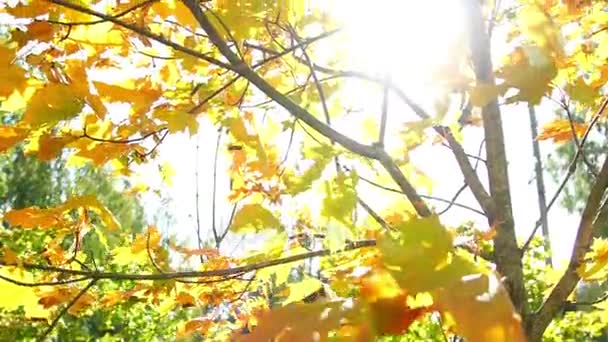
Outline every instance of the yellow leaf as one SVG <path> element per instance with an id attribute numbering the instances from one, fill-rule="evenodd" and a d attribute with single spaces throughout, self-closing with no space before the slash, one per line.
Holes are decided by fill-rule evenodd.
<path id="1" fill-rule="evenodd" d="M 137 235 L 137 236 L 131 246 L 131 251 L 134 253 L 139 253 L 143 251 L 147 251 L 148 249 L 153 250 L 160 246 L 161 238 L 160 232 L 158 230 L 155 226 L 149 226 L 147 232 Z"/>
<path id="2" fill-rule="evenodd" d="M 28 145 L 25 150 L 26 154 L 31 155 L 37 156 L 39 160 L 45 161 L 49 161 L 57 157 L 60 151 L 68 144 L 79 138 L 72 135 L 57 136 L 53 136 L 50 134 L 43 134 L 36 139 L 32 139 Z"/>
<path id="3" fill-rule="evenodd" d="M 197 28 L 199 25 L 194 17 L 187 7 L 181 1 L 177 0 L 165 0 L 152 5 L 152 9 L 161 16 L 164 20 L 170 16 L 175 16 L 178 22 L 182 25 L 188 26 L 192 28 Z"/>
<path id="4" fill-rule="evenodd" d="M 16 90 L 22 90 L 26 84 L 25 70 L 17 65 L 13 63 L 16 51 L 0 45 L 0 98 L 4 98 L 9 96 Z"/>
<path id="5" fill-rule="evenodd" d="M 534 42 L 548 54 L 558 57 L 563 55 L 562 47 L 560 42 L 561 38 L 561 28 L 553 22 L 550 14 L 544 11 L 540 5 L 536 4 L 530 4 L 520 11 L 519 19 L 522 30 Z"/>
<path id="6" fill-rule="evenodd" d="M 92 145 L 87 143 L 83 148 L 77 149 L 76 156 L 92 160 L 96 166 L 100 166 L 104 164 L 113 159 L 119 158 L 125 155 L 133 149 L 134 149 L 136 145 L 115 143 L 109 143 L 106 142 L 102 143 L 93 143 Z"/>
<path id="7" fill-rule="evenodd" d="M 160 170 L 162 180 L 166 185 L 171 186 L 173 185 L 173 179 L 176 173 L 176 171 L 172 164 L 169 162 L 164 162 L 163 164 L 159 165 L 159 172 Z"/>
<path id="8" fill-rule="evenodd" d="M 122 32 L 115 28 L 114 24 L 110 22 L 104 22 L 94 25 L 79 25 L 72 28 L 70 35 L 70 39 L 84 43 L 97 45 L 97 44 L 106 46 L 111 45 L 121 46 L 124 42 Z"/>
<path id="9" fill-rule="evenodd" d="M 483 342 L 487 341 L 500 342 L 526 342 L 521 324 L 521 318 L 516 313 L 505 288 L 500 284 L 500 280 L 493 274 L 475 274 L 460 279 L 433 293 L 437 307 L 453 320 L 456 324 L 455 328 L 456 332 L 470 342 Z"/>
<path id="10" fill-rule="evenodd" d="M 141 115 L 146 113 L 154 102 L 162 95 L 162 91 L 153 87 L 149 82 L 142 82 L 137 86 L 134 84 L 124 84 L 120 86 L 101 82 L 93 82 L 94 85 L 101 97 L 107 101 L 112 102 L 120 102 L 131 103 L 134 115 Z"/>
<path id="11" fill-rule="evenodd" d="M 499 85 L 500 92 L 503 93 L 510 87 L 518 89 L 519 93 L 507 99 L 508 103 L 519 101 L 525 101 L 534 104 L 538 104 L 544 95 L 551 90 L 551 82 L 557 74 L 557 68 L 554 59 L 544 51 L 535 46 L 527 46 L 518 48 L 511 54 L 508 62 L 497 71 L 496 75 L 504 80 L 504 83 Z"/>
<path id="12" fill-rule="evenodd" d="M 588 264 L 584 264 L 577 270 L 579 274 L 583 279 L 590 280 L 595 275 L 606 268 L 606 265 L 608 265 L 608 240 L 604 239 L 595 239 L 591 248 L 591 250 L 588 254 L 586 259 L 593 260 Z"/>
<path id="13" fill-rule="evenodd" d="M 172 110 L 166 111 L 162 110 L 154 113 L 154 115 L 156 118 L 166 122 L 168 128 L 171 133 L 175 133 L 185 131 L 187 128 L 191 137 L 197 132 L 198 128 L 198 122 L 195 115 L 184 111 L 178 110 Z"/>
<path id="14" fill-rule="evenodd" d="M 492 341 L 506 342 L 511 341 L 525 341 L 520 318 L 516 313 L 507 292 L 496 275 L 476 264 L 466 253 L 454 250 L 450 233 L 443 227 L 436 216 L 421 219 L 417 218 L 400 225 L 397 231 L 386 233 L 378 242 L 386 268 L 401 288 L 409 294 L 415 295 L 422 292 L 429 292 L 433 298 L 433 306 L 454 322 L 456 332 L 472 342 Z"/>
<path id="15" fill-rule="evenodd" d="M 0 307 L 9 310 L 17 310 L 21 305 L 24 308 L 26 317 L 37 318 L 48 318 L 49 314 L 49 311 L 43 309 L 38 303 L 39 298 L 31 288 L 20 286 L 0 279 Z M 2 267 L 0 270 L 0 275 L 12 279 L 24 282 L 34 282 L 33 276 L 31 274 L 20 269 Z"/>
<path id="16" fill-rule="evenodd" d="M 500 92 L 496 86 L 491 84 L 480 83 L 473 88 L 470 93 L 470 100 L 472 105 L 478 107 L 483 107 L 492 101 L 496 99 Z"/>
<path id="17" fill-rule="evenodd" d="M 10 126 L 0 126 L 0 153 L 5 151 L 24 139 L 28 133 L 27 129 Z"/>
<path id="18" fill-rule="evenodd" d="M 391 269 L 397 270 L 391 273 L 397 282 L 402 286 L 407 286 L 407 290 L 413 294 L 421 292 L 426 292 L 441 286 L 446 282 L 445 275 L 429 270 L 440 270 L 448 264 L 449 254 L 453 248 L 451 235 L 441 224 L 437 215 L 427 218 L 415 218 L 395 226 L 399 231 L 381 237 L 378 242 L 384 263 Z"/>
<path id="19" fill-rule="evenodd" d="M 234 218 L 230 228 L 235 232 L 255 232 L 267 229 L 275 229 L 282 230 L 282 226 L 281 223 L 270 211 L 259 204 L 245 204 L 239 209 Z"/>
<path id="20" fill-rule="evenodd" d="M 26 110 L 24 114 L 24 121 L 34 126 L 38 126 L 44 124 L 53 124 L 58 121 L 70 119 L 80 113 L 84 105 L 83 99 L 77 96 L 71 87 L 65 84 L 51 83 L 38 90 L 29 102 Z"/>
<path id="21" fill-rule="evenodd" d="M 110 210 L 106 207 L 93 195 L 86 195 L 88 196 L 75 197 L 71 198 L 61 207 L 64 211 L 78 208 L 82 207 L 92 211 L 96 213 L 100 217 L 106 228 L 107 228 L 111 231 L 114 231 L 120 229 L 120 225 Z"/>
<path id="22" fill-rule="evenodd" d="M 322 282 L 315 278 L 307 278 L 297 283 L 290 283 L 288 287 L 289 294 L 287 298 L 283 301 L 282 305 L 286 305 L 292 303 L 301 301 L 305 298 L 317 291 L 323 286 Z"/>

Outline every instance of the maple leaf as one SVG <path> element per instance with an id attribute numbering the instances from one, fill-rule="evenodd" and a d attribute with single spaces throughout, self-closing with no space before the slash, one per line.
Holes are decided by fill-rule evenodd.
<path id="1" fill-rule="evenodd" d="M 580 138 L 583 136 L 587 129 L 587 125 L 582 124 L 574 122 L 572 123 L 566 119 L 556 119 L 544 125 L 541 130 L 537 137 L 538 140 L 552 140 L 556 143 L 559 143 L 572 140 L 574 138 L 572 128 L 574 128 L 574 133 Z"/>
<path id="2" fill-rule="evenodd" d="M 282 229 L 282 224 L 270 211 L 259 204 L 244 204 L 235 215 L 230 229 L 236 232 L 258 231 L 266 229 Z"/>
<path id="3" fill-rule="evenodd" d="M 588 280 L 592 280 L 594 276 L 604 270 L 608 264 L 608 240 L 604 239 L 595 239 L 591 247 L 591 250 L 588 254 L 588 258 L 591 262 L 583 264 L 577 269 L 578 274 L 584 279 Z"/>
<path id="4" fill-rule="evenodd" d="M 152 250 L 157 248 L 160 246 L 161 238 L 160 233 L 157 228 L 153 226 L 149 226 L 147 232 L 142 234 L 138 234 L 131 246 L 131 251 L 134 253 L 138 253 L 147 250 L 148 248 Z"/>
<path id="5" fill-rule="evenodd" d="M 184 326 L 179 328 L 177 333 L 178 337 L 184 337 L 192 334 L 195 332 L 197 332 L 204 335 L 214 323 L 212 320 L 199 318 L 186 322 Z"/>
<path id="6" fill-rule="evenodd" d="M 21 90 L 25 87 L 26 83 L 25 70 L 13 62 L 16 56 L 16 51 L 0 45 L 0 98 L 4 98 L 9 96 L 16 90 Z"/>
<path id="7" fill-rule="evenodd" d="M 17 4 L 13 7 L 7 7 L 7 12 L 16 17 L 25 18 L 30 18 L 39 16 L 53 10 L 53 8 L 49 8 L 48 3 L 43 0 L 32 0 L 25 4 L 21 2 Z"/>
<path id="8" fill-rule="evenodd" d="M 258 324 L 251 333 L 244 335 L 235 334 L 236 341 L 242 342 L 255 341 L 266 341 L 270 340 L 281 341 L 314 341 L 315 337 L 321 340 L 327 339 L 329 332 L 339 327 L 340 320 L 342 315 L 340 302 L 320 303 L 309 304 L 292 304 L 273 310 L 261 313 L 257 318 Z"/>
<path id="9" fill-rule="evenodd" d="M 37 227 L 42 228 L 50 228 L 58 225 L 62 222 L 61 213 L 55 210 L 48 210 L 36 208 L 23 208 L 25 209 L 11 210 L 2 217 L 12 226 L 20 226 L 24 228 L 33 228 Z"/>
<path id="10" fill-rule="evenodd" d="M 185 131 L 187 128 L 191 137 L 197 132 L 198 128 L 198 122 L 195 115 L 184 111 L 176 110 L 163 110 L 154 112 L 154 116 L 159 119 L 165 121 L 170 132 L 175 133 Z"/>
<path id="11" fill-rule="evenodd" d="M 30 143 L 26 147 L 25 152 L 29 155 L 34 155 L 43 161 L 49 161 L 55 158 L 65 146 L 78 139 L 77 136 L 70 135 L 54 136 L 46 133 L 34 138 L 30 139 Z"/>
<path id="12" fill-rule="evenodd" d="M 84 100 L 75 94 L 73 90 L 68 85 L 57 83 L 52 83 L 44 86 L 35 93 L 30 101 L 24 114 L 24 121 L 29 124 L 35 126 L 39 126 L 45 124 L 53 124 L 59 121 L 71 119 L 81 112 L 84 106 Z"/>
<path id="13" fill-rule="evenodd" d="M 521 320 L 515 312 L 507 292 L 494 274 L 479 267 L 462 254 L 453 252 L 452 239 L 449 233 L 440 223 L 436 215 L 429 218 L 413 219 L 398 226 L 399 232 L 381 237 L 379 244 L 384 262 L 391 275 L 402 289 L 411 293 L 430 292 L 433 297 L 434 306 L 444 313 L 450 315 L 456 323 L 456 330 L 471 341 L 524 341 L 524 335 L 521 326 Z M 384 303 L 393 308 L 399 304 L 390 302 Z M 419 311 L 413 311 L 411 315 L 418 317 Z M 490 307 L 494 308 L 491 314 L 486 314 Z"/>
<path id="14" fill-rule="evenodd" d="M 0 126 L 0 152 L 3 152 L 14 146 L 16 144 L 26 138 L 28 134 L 28 129 L 11 126 Z"/>

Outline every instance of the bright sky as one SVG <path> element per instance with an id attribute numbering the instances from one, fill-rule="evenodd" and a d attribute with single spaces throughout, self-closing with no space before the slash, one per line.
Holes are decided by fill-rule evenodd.
<path id="1" fill-rule="evenodd" d="M 380 74 L 390 72 L 392 78 L 412 97 L 428 107 L 436 90 L 425 85 L 429 74 L 449 70 L 450 63 L 458 62 L 457 48 L 462 46 L 461 36 L 462 28 L 459 1 L 419 0 L 409 1 L 377 0 L 372 7 L 368 1 L 336 0 L 328 5 L 345 23 L 345 30 L 350 37 L 349 54 L 352 64 L 365 71 Z M 206 120 L 202 121 L 198 153 L 196 149 L 196 139 L 184 135 L 168 139 L 161 147 L 161 159 L 171 163 L 177 172 L 170 193 L 174 202 L 161 204 L 176 217 L 175 227 L 165 227 L 172 233 L 180 232 L 180 236 L 189 239 L 194 247 L 196 226 L 195 205 L 195 166 L 198 157 L 199 201 L 201 225 L 207 237 L 210 237 L 213 159 L 217 132 Z M 514 212 L 520 240 L 526 239 L 539 216 L 534 173 L 534 164 L 527 106 L 523 105 L 502 106 Z M 432 194 L 449 200 L 462 184 L 463 180 L 451 152 L 445 148 L 435 147 L 418 151 L 413 162 L 435 181 Z M 555 260 L 568 259 L 579 219 L 570 215 L 557 202 L 548 215 Z M 381 96 L 369 96 L 369 90 L 360 88 L 358 80 L 347 85 L 354 103 L 369 112 L 379 112 Z M 224 227 L 232 207 L 223 200 L 227 195 L 228 181 L 223 171 L 227 166 L 225 160 L 218 169 L 218 227 Z M 487 222 L 481 217 L 464 209 L 454 208 L 441 219 L 448 224 L 457 224 L 467 220 L 475 220 L 479 227 L 487 227 Z M 400 127 L 397 123 L 412 119 L 407 108 L 392 98 L 390 107 L 391 127 Z M 481 138 L 481 128 L 466 128 L 464 146 L 469 153 L 476 154 Z M 552 117 L 554 108 L 549 103 L 544 103 L 536 110 L 541 125 Z M 385 198 L 376 191 L 367 195 L 364 188 L 359 194 L 370 203 L 381 204 Z M 358 120 L 349 120 L 348 123 L 337 123 L 338 130 L 348 133 L 355 128 Z M 478 207 L 472 195 L 466 190 L 459 198 L 460 203 Z M 547 199 L 551 198 L 556 187 L 550 176 L 546 174 Z M 232 250 L 239 240 L 233 237 L 227 243 Z M 154 211 L 160 208 L 157 200 L 149 200 Z M 541 144 L 543 154 L 551 151 L 552 147 Z M 396 139 L 396 131 L 389 131 L 387 136 Z M 507 48 L 494 43 L 496 50 Z M 442 203 L 434 203 L 438 209 L 444 208 Z M 485 178 L 485 170 L 481 168 L 480 174 Z"/>

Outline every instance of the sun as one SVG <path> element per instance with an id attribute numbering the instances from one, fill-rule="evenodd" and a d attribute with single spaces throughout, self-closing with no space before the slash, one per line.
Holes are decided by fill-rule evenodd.
<path id="1" fill-rule="evenodd" d="M 378 0 L 372 1 L 350 0 L 333 0 L 330 6 L 331 13 L 344 28 L 348 46 L 349 58 L 354 65 L 367 71 L 379 74 L 390 74 L 393 79 L 405 78 L 415 82 L 452 63 L 462 49 L 465 23 L 462 9 L 459 1 L 451 0 Z"/>

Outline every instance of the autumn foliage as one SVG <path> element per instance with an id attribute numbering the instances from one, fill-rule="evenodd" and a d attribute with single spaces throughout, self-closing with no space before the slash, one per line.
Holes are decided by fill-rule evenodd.
<path id="1" fill-rule="evenodd" d="M 383 336 L 407 334 L 413 323 L 425 320 L 437 323 L 445 336 L 460 336 L 469 341 L 537 341 L 571 296 L 579 280 L 596 279 L 607 272 L 607 240 L 592 238 L 608 212 L 603 196 L 608 183 L 608 162 L 593 168 L 594 182 L 584 209 L 570 263 L 550 285 L 539 307 L 530 307 L 522 261 L 531 240 L 516 236 L 501 115 L 508 107 L 523 103 L 533 107 L 554 99 L 562 110 L 583 112 L 584 121 L 552 116 L 534 139 L 555 144 L 574 143 L 581 152 L 595 125 L 606 122 L 605 84 L 608 79 L 608 14 L 606 1 L 515 1 L 501 7 L 499 1 L 461 0 L 466 33 L 441 70 L 424 81 L 439 86 L 428 107 L 416 103 L 429 100 L 410 97 L 395 78 L 351 69 L 345 54 L 340 21 L 313 1 L 159 0 L 24 0 L 0 2 L 0 111 L 18 116 L 19 120 L 0 124 L 0 152 L 9 154 L 16 146 L 44 163 L 63 157 L 74 170 L 90 166 L 108 171 L 118 179 L 139 179 L 120 191 L 139 200 L 145 192 L 155 192 L 139 176 L 144 165 L 157 165 L 163 144 L 177 137 L 195 137 L 207 126 L 218 132 L 214 172 L 231 179 L 228 194 L 220 200 L 234 207 L 227 223 L 221 228 L 214 215 L 208 242 L 201 239 L 200 228 L 194 245 L 164 234 L 154 224 L 134 233 L 94 196 L 70 196 L 57 206 L 12 208 L 2 214 L 6 236 L 19 232 L 43 242 L 23 244 L 9 238 L 0 239 L 0 292 L 14 294 L 20 304 L 3 305 L 8 311 L 21 307 L 22 321 L 44 321 L 40 339 L 54 336 L 54 328 L 68 315 L 81 318 L 91 312 L 146 303 L 150 309 L 180 319 L 175 338 L 250 341 L 313 341 L 335 339 L 370 341 Z M 449 148 L 450 166 L 460 173 L 475 205 L 459 204 L 455 195 L 443 211 L 431 191 L 434 180 L 423 173 L 416 152 Z M 484 218 L 482 226 L 451 226 L 440 217 L 455 205 Z M 353 109 L 347 87 L 353 82 L 364 84 L 364 95 L 379 101 L 374 113 Z M 235 254 L 226 247 L 227 236 L 257 235 L 256 243 Z M 465 151 L 469 132 L 483 132 L 486 155 Z M 159 165 L 162 178 L 170 184 L 172 165 Z M 490 41 L 504 48 L 499 58 L 492 58 Z M 391 101 L 405 106 L 407 114 L 392 112 Z M 217 168 L 217 156 L 227 161 L 227 168 Z M 578 151 L 573 166 L 585 159 Z M 480 159 L 488 172 L 477 168 Z M 204 145 L 216 140 L 203 137 Z"/>

